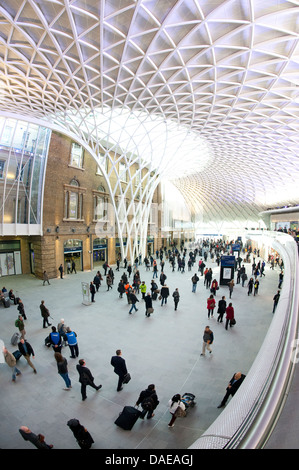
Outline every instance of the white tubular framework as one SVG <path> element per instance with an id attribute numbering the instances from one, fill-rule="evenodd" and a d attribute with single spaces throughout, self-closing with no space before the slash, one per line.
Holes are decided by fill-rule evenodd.
<path id="1" fill-rule="evenodd" d="M 203 223 L 212 219 L 219 224 L 223 219 L 249 227 L 258 227 L 260 212 L 269 208 L 298 204 L 299 167 L 298 163 L 299 119 L 298 0 L 216 0 L 170 0 L 166 1 L 130 0 L 54 0 L 1 0 L 0 5 L 1 32 L 0 37 L 0 112 L 8 111 L 45 120 L 75 134 L 91 148 L 97 158 L 102 154 L 109 159 L 101 146 L 105 139 L 112 152 L 119 146 L 128 171 L 134 158 L 141 159 L 140 165 L 172 181 L 183 195 L 192 214 L 202 211 Z M 120 208 L 124 203 L 124 193 L 120 199 Z"/>

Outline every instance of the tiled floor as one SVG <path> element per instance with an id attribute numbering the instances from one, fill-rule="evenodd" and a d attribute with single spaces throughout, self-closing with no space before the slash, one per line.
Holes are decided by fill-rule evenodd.
<path id="1" fill-rule="evenodd" d="M 11 371 L 5 363 L 0 363 L 0 410 L 1 424 L 0 449 L 29 449 L 33 444 L 24 441 L 18 431 L 20 425 L 27 425 L 33 432 L 45 434 L 47 443 L 53 444 L 55 449 L 74 449 L 79 448 L 66 423 L 71 418 L 77 418 L 91 433 L 95 441 L 93 449 L 186 449 L 205 431 L 221 412 L 217 407 L 225 392 L 226 385 L 233 373 L 239 370 L 246 374 L 252 363 L 272 319 L 272 298 L 277 289 L 278 272 L 266 268 L 266 276 L 261 280 L 259 295 L 248 297 L 246 288 L 236 284 L 232 297 L 237 323 L 235 327 L 226 331 L 223 324 L 217 323 L 217 315 L 212 319 L 207 319 L 206 300 L 209 294 L 201 277 L 195 294 L 191 292 L 191 277 L 196 269 L 186 273 L 173 272 L 166 262 L 165 271 L 171 294 L 177 286 L 181 295 L 178 311 L 174 311 L 172 297 L 163 308 L 156 300 L 154 314 L 148 319 L 144 314 L 144 304 L 139 295 L 138 312 L 129 315 L 127 301 L 119 298 L 116 288 L 120 275 L 125 271 L 115 272 L 114 290 L 107 292 L 105 282 L 101 287 L 94 304 L 87 306 L 82 304 L 81 282 L 91 282 L 95 273 L 88 272 L 68 275 L 63 279 L 52 280 L 49 286 L 32 276 L 3 277 L 0 284 L 13 289 L 23 301 L 28 319 L 26 323 L 27 339 L 35 350 L 36 376 L 22 357 L 18 363 L 22 373 L 14 384 L 11 380 Z M 52 350 L 44 346 L 44 340 L 49 330 L 43 329 L 39 306 L 43 298 L 53 317 L 52 322 L 56 327 L 61 318 L 77 333 L 81 358 L 85 359 L 95 378 L 95 383 L 104 385 L 99 392 L 89 388 L 87 401 L 82 401 L 76 368 L 77 360 L 69 358 L 69 348 L 63 349 L 63 354 L 68 360 L 72 391 L 63 391 L 64 382 L 58 374 Z M 124 431 L 113 423 L 125 405 L 134 405 L 141 390 L 151 383 L 155 383 L 160 403 L 152 420 L 138 420 L 132 431 Z M 187 417 L 178 419 L 172 429 L 167 426 L 170 416 L 167 406 L 168 401 L 174 393 L 191 392 L 196 395 L 196 406 L 189 410 Z M 117 378 L 110 364 L 111 357 L 118 348 L 122 349 L 132 379 L 121 392 L 116 392 Z M 8 310 L 0 306 L 1 324 L 1 339 L 11 352 L 17 348 L 10 345 L 10 338 L 16 329 L 14 323 L 17 316 L 17 309 L 13 304 Z M 210 326 L 214 333 L 213 353 L 205 357 L 200 356 L 203 331 L 206 325 Z M 149 287 L 152 274 L 140 266 L 141 276 Z M 217 303 L 222 295 L 228 296 L 228 287 L 221 287 L 216 296 Z M 215 277 L 219 279 L 219 268 L 209 260 L 207 266 L 212 267 Z M 247 264 L 247 273 L 251 273 L 251 265 Z"/>

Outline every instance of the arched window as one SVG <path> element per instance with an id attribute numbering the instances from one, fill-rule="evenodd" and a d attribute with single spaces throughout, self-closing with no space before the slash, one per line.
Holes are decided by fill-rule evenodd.
<path id="1" fill-rule="evenodd" d="M 78 181 L 78 179 L 77 181 L 74 177 L 70 182 L 71 187 L 72 186 L 79 187 L 80 185 Z"/>
<path id="2" fill-rule="evenodd" d="M 65 220 L 83 220 L 83 195 L 86 189 L 81 188 L 79 182 L 74 178 L 70 181 L 69 185 L 65 185 L 64 189 L 65 191 Z"/>
<path id="3" fill-rule="evenodd" d="M 99 185 L 97 189 L 98 190 L 93 190 L 94 208 L 94 216 L 93 220 L 96 221 L 107 221 L 108 219 L 108 196 L 103 185 Z"/>
<path id="4" fill-rule="evenodd" d="M 99 192 L 105 193 L 105 189 L 103 185 L 99 185 L 97 189 L 98 193 Z"/>

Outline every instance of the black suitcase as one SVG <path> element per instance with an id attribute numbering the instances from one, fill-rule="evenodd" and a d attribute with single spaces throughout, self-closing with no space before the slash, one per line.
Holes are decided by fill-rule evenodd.
<path id="1" fill-rule="evenodd" d="M 3 299 L 4 305 L 5 308 L 9 308 L 11 304 L 10 299 L 11 298 L 7 297 Z"/>
<path id="2" fill-rule="evenodd" d="M 125 406 L 117 419 L 116 418 L 115 424 L 125 430 L 131 430 L 139 417 L 143 413 L 137 409 L 131 406 Z"/>

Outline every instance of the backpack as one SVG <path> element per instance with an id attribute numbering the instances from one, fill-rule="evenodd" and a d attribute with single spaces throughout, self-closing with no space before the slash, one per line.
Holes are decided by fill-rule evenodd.
<path id="1" fill-rule="evenodd" d="M 148 411 L 153 410 L 154 404 L 153 400 L 150 395 L 149 397 L 144 398 L 144 399 L 141 404 L 142 409 Z"/>
<path id="2" fill-rule="evenodd" d="M 180 297 L 179 292 L 176 291 L 173 293 L 173 297 L 175 301 L 179 300 Z"/>

